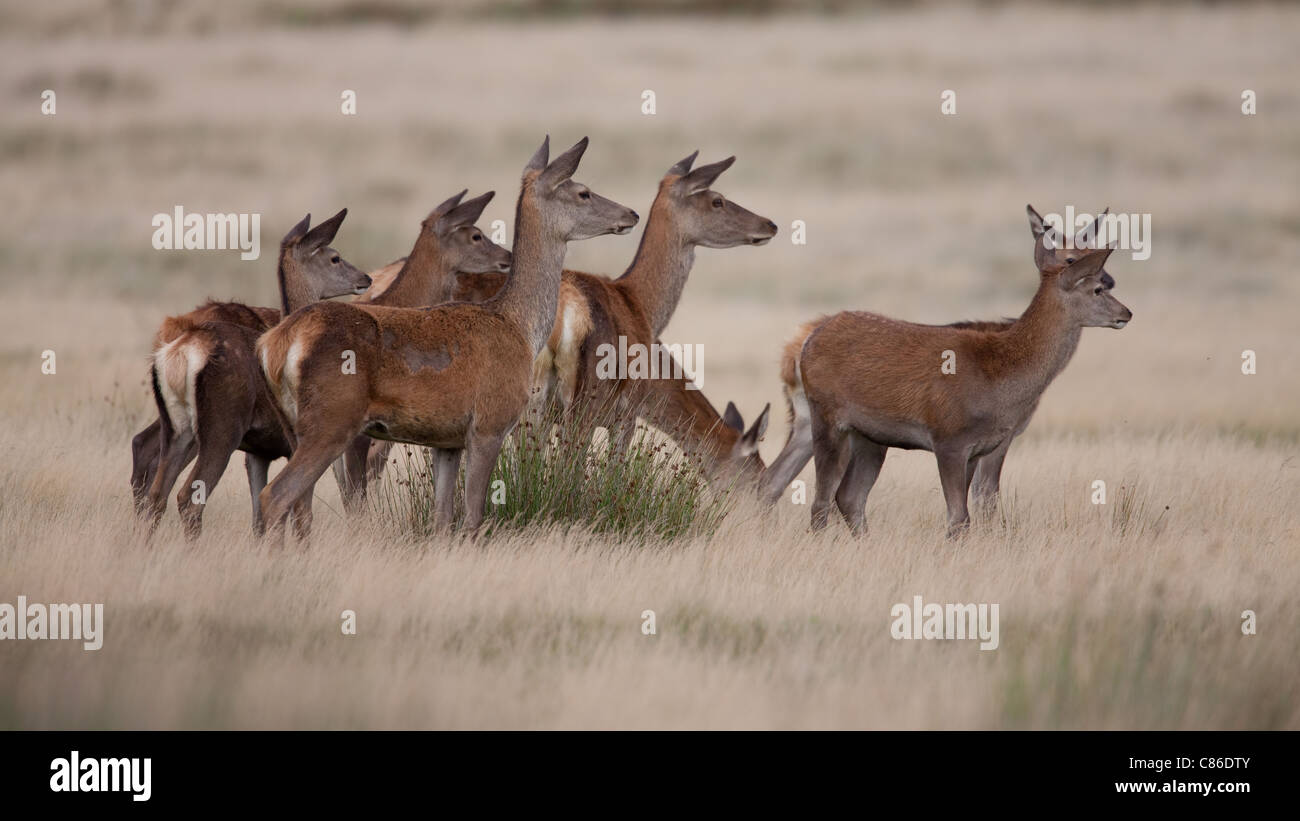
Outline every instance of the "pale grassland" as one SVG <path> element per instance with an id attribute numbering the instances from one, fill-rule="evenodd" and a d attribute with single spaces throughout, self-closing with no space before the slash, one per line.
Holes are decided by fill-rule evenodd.
<path id="1" fill-rule="evenodd" d="M 36 14 L 0 28 L 0 186 L 7 202 L 0 237 L 5 303 L 0 352 L 0 600 L 103 601 L 109 626 L 104 649 L 89 654 L 73 643 L 0 643 L 0 727 L 918 727 L 1300 728 L 1300 366 L 1294 353 L 1300 243 L 1299 10 L 1009 8 L 979 12 L 923 10 L 844 19 L 530 23 L 438 21 L 409 30 L 380 26 L 109 35 L 112 28 L 58 26 Z M 717 188 L 781 225 L 782 235 L 764 249 L 703 250 L 666 340 L 706 345 L 705 394 L 752 417 L 768 401 L 780 406 L 775 360 L 791 326 L 818 312 L 859 306 L 925 322 L 1017 314 L 1035 285 L 1023 204 L 1153 213 L 1154 255 L 1143 263 L 1117 252 L 1108 266 L 1136 319 L 1125 331 L 1091 330 L 1007 462 L 1005 520 L 948 543 L 936 470 L 929 454 L 891 454 L 869 505 L 870 536 L 806 533 L 807 509 L 787 501 L 769 515 L 743 505 L 712 539 L 635 547 L 580 533 L 538 532 L 477 545 L 455 540 L 412 543 L 389 521 L 343 521 L 331 477 L 318 485 L 317 537 L 310 550 L 271 554 L 251 541 L 240 457 L 210 500 L 203 540 L 184 545 L 172 510 L 155 546 L 143 547 L 128 508 L 129 436 L 150 418 L 143 359 L 157 321 L 210 295 L 273 304 L 272 244 L 294 219 L 351 208 L 336 245 L 356 264 L 375 267 L 407 251 L 424 211 L 461 187 L 499 191 L 483 220 L 511 220 L 519 168 L 546 131 L 560 144 L 592 136 L 580 179 L 645 213 L 658 175 L 683 154 L 740 157 Z M 161 253 L 149 248 L 150 216 L 180 203 L 189 210 L 262 212 L 264 257 L 241 264 L 233 253 Z M 898 642 L 889 637 L 889 607 L 919 594 L 931 601 L 1000 603 L 1001 648 L 983 654 L 970 642 Z M 603 238 L 571 247 L 570 266 L 616 273 L 631 259 L 635 238 Z M 773 458 L 786 435 L 779 406 L 762 453 Z M 341 89 L 358 90 L 358 117 L 337 114 Z M 58 115 L 38 115 L 41 89 L 58 90 Z M 357 610 L 360 635 L 341 637 L 338 614 Z M 939 92 L 957 90 L 958 116 L 939 116 Z M 1239 114 L 1243 88 L 1258 92 L 1259 115 Z M 808 222 L 808 245 L 788 244 L 792 220 Z M 1089 504 L 1092 480 L 1108 482 L 1109 505 Z M 658 115 L 640 115 L 640 92 L 657 91 Z M 1259 635 L 1240 635 L 1243 609 L 1258 613 Z M 1257 351 L 1259 374 L 1240 374 L 1242 350 Z M 57 351 L 58 375 L 39 374 L 43 350 Z M 658 636 L 640 634 L 644 609 L 657 611 Z"/>

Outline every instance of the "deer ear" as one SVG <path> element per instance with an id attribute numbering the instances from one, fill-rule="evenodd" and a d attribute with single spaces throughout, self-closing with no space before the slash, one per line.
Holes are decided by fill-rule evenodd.
<path id="1" fill-rule="evenodd" d="M 699 149 L 676 163 L 667 171 L 666 175 L 673 176 L 681 176 L 685 175 L 690 171 L 694 161 L 698 155 Z"/>
<path id="2" fill-rule="evenodd" d="M 531 171 L 542 172 L 547 167 L 549 154 L 549 135 L 546 135 L 543 142 L 525 166 L 525 173 Z"/>
<path id="3" fill-rule="evenodd" d="M 684 195 L 688 196 L 708 189 L 724 171 L 728 169 L 737 159 L 733 156 L 719 162 L 699 167 L 682 178 L 676 184 Z"/>
<path id="4" fill-rule="evenodd" d="M 539 183 L 548 189 L 552 189 L 573 176 L 590 141 L 585 137 L 549 164 L 539 178 Z"/>
<path id="5" fill-rule="evenodd" d="M 299 241 L 309 230 L 311 216 L 309 212 L 299 223 L 292 227 L 288 233 L 283 238 L 281 242 L 281 246 L 289 246 Z"/>
<path id="6" fill-rule="evenodd" d="M 344 208 L 334 216 L 312 228 L 302 239 L 300 243 L 309 254 L 332 242 L 347 214 L 348 209 Z"/>
<path id="7" fill-rule="evenodd" d="M 771 405 L 769 401 L 765 406 L 763 410 L 750 428 L 745 434 L 744 438 L 750 443 L 756 445 L 763 437 L 767 428 Z"/>
<path id="8" fill-rule="evenodd" d="M 1077 286 L 1081 281 L 1100 272 L 1106 260 L 1113 251 L 1112 247 L 1085 251 L 1079 259 L 1065 268 L 1061 273 L 1061 285 L 1069 291 Z"/>
<path id="9" fill-rule="evenodd" d="M 1091 224 L 1079 230 L 1075 239 L 1075 247 L 1079 248 L 1096 247 L 1096 242 L 1099 235 L 1100 228 L 1109 210 L 1107 206 L 1095 219 Z"/>
<path id="10" fill-rule="evenodd" d="M 1047 226 L 1042 217 L 1029 203 L 1026 208 L 1032 235 L 1036 240 L 1041 238 L 1047 229 Z"/>
<path id="11" fill-rule="evenodd" d="M 493 199 L 495 192 L 490 191 L 482 195 L 458 205 L 437 221 L 437 229 L 440 234 L 465 225 L 471 225 L 479 219 L 489 202 Z"/>
<path id="12" fill-rule="evenodd" d="M 744 427 L 743 419 L 733 402 L 728 402 L 723 415 L 723 422 L 729 427 L 738 432 L 744 432 Z"/>
<path id="13" fill-rule="evenodd" d="M 428 220 L 435 220 L 447 214 L 459 204 L 469 189 L 465 189 L 436 206 L 425 219 Z"/>

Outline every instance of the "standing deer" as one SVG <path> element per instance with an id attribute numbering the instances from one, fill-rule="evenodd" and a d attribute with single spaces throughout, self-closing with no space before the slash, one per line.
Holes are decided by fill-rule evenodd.
<path id="1" fill-rule="evenodd" d="M 177 335 L 154 353 L 151 377 L 159 418 L 161 443 L 158 466 L 147 496 L 146 509 L 152 534 L 165 510 L 165 499 L 185 466 L 197 454 L 197 461 L 176 499 L 187 537 L 196 538 L 201 531 L 203 503 L 216 486 L 236 448 L 246 451 L 246 466 L 256 523 L 259 499 L 270 461 L 290 453 L 277 411 L 262 379 L 254 352 L 258 332 L 243 324 L 219 321 L 173 321 Z M 363 292 L 371 280 L 329 247 L 347 213 L 346 209 L 309 231 L 310 214 L 282 239 L 277 275 L 285 315 L 298 308 L 327 297 Z M 203 502 L 194 502 L 195 492 L 203 494 Z"/>
<path id="2" fill-rule="evenodd" d="M 823 317 L 802 325 L 784 347 L 781 362 L 781 377 L 787 406 L 788 438 L 781 452 L 764 474 L 759 490 L 760 500 L 773 505 L 813 456 L 813 442 L 808 407 L 796 362 L 806 339 L 827 317 Z M 1020 428 L 996 450 L 978 459 L 972 487 L 972 497 L 978 509 L 989 511 L 996 507 L 1002 466 L 1012 439 L 1026 428 L 1037 403 L 1036 399 L 1025 417 Z M 1067 265 L 1076 261 L 1078 253 L 1075 249 L 1049 247 L 1042 241 L 1048 227 L 1032 205 L 1026 205 L 1033 242 L 1033 257 L 1040 275 L 1058 275 Z M 946 327 L 984 331 L 1004 331 L 1014 325 L 1014 318 L 999 321 L 965 321 L 952 323 Z M 1091 227 L 1081 230 L 1076 238 L 1075 248 L 1083 248 L 1094 240 L 1107 209 L 1103 210 Z M 1102 286 L 1107 290 L 1114 288 L 1115 280 L 1103 268 L 1100 278 Z"/>
<path id="3" fill-rule="evenodd" d="M 287 466 L 262 493 L 263 522 L 282 540 L 284 521 L 295 504 L 309 510 L 314 483 L 358 434 L 435 448 L 436 516 L 440 528 L 450 527 L 461 451 L 467 455 L 464 528 L 472 532 L 481 526 L 490 475 L 505 437 L 515 428 L 529 401 L 533 363 L 552 329 L 567 242 L 629 232 L 639 219 L 636 213 L 571 180 L 588 143 L 586 137 L 549 164 L 549 137 L 525 166 L 516 212 L 512 273 L 503 290 L 482 304 L 450 303 L 423 309 L 321 303 L 300 311 L 260 337 L 257 347 L 266 378 L 296 434 L 297 446 Z M 343 351 L 355 352 L 356 374 L 341 373 L 338 364 Z"/>
<path id="4" fill-rule="evenodd" d="M 762 460 L 739 439 L 758 440 L 766 426 L 766 409 L 750 431 L 741 430 L 738 438 L 732 425 L 741 422 L 739 412 L 723 419 L 697 390 L 686 390 L 686 380 L 673 379 L 601 381 L 596 378 L 597 351 L 602 342 L 617 346 L 619 336 L 625 337 L 628 345 L 657 343 L 679 301 L 694 262 L 695 247 L 722 248 L 764 245 L 775 236 L 777 227 L 770 219 L 754 214 L 709 188 L 735 161 L 735 156 L 691 170 L 698 151 L 674 164 L 661 179 L 634 260 L 622 276 L 614 278 L 571 270 L 563 271 L 554 323 L 535 364 L 532 406 L 536 418 L 544 403 L 553 399 L 567 410 L 581 391 L 599 405 L 613 393 L 621 416 L 638 411 L 688 450 L 699 450 L 716 481 L 724 477 L 723 465 L 736 465 L 747 478 Z M 382 472 L 390 446 L 378 442 L 371 444 L 366 470 L 358 470 L 364 451 L 348 450 L 349 486 L 344 498 L 351 510 L 367 484 Z M 505 280 L 498 273 L 458 277 L 455 299 L 478 302 L 490 298 Z M 619 447 L 626 449 L 635 427 L 630 423 L 619 427 Z"/>
<path id="5" fill-rule="evenodd" d="M 809 409 L 817 485 L 811 515 L 814 530 L 826 526 L 832 498 L 855 534 L 863 530 L 865 502 L 890 447 L 930 450 L 935 454 L 948 511 L 948 533 L 955 536 L 969 524 L 967 499 L 977 460 L 997 450 L 1019 431 L 1047 386 L 1067 364 L 1083 327 L 1124 328 L 1133 315 L 1109 293 L 1102 281 L 1102 266 L 1111 249 L 1078 250 L 1076 260 L 1057 274 L 1042 274 L 1039 287 L 1027 310 L 1005 331 L 986 331 L 909 323 L 865 312 L 843 312 L 826 319 L 807 337 L 797 363 Z M 955 361 L 955 373 L 941 370 L 944 361 Z"/>
<path id="6" fill-rule="evenodd" d="M 412 308 L 436 305 L 452 300 L 459 273 L 480 273 L 509 271 L 512 253 L 492 242 L 475 224 L 494 196 L 492 191 L 462 203 L 463 191 L 438 206 L 425 219 L 409 256 L 376 272 L 383 279 L 372 282 L 371 288 L 352 304 Z M 382 464 L 392 444 L 361 435 L 356 438 L 333 467 L 345 508 L 350 512 L 358 511 L 364 498 L 368 456 Z"/>

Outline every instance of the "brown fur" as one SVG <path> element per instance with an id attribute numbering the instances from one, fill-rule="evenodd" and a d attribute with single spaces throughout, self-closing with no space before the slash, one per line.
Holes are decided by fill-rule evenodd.
<path id="1" fill-rule="evenodd" d="M 175 335 L 154 353 L 153 379 L 157 412 L 157 461 L 145 500 L 136 503 L 154 531 L 162 515 L 166 496 L 186 464 L 197 458 L 197 463 L 176 499 L 189 538 L 200 533 L 203 505 L 194 503 L 195 482 L 201 481 L 204 494 L 213 492 L 235 448 L 244 450 L 257 523 L 257 495 L 265 481 L 267 467 L 273 459 L 288 455 L 290 446 L 276 406 L 271 400 L 254 355 L 254 346 L 272 312 L 232 303 L 208 303 L 190 314 L 166 321 L 158 336 Z M 293 228 L 282 243 L 277 270 L 283 304 L 292 311 L 301 301 L 358 291 L 371 284 L 368 277 L 341 259 L 328 245 L 347 210 L 309 231 L 307 218 Z"/>
<path id="2" fill-rule="evenodd" d="M 585 139 L 549 164 L 547 141 L 526 167 L 516 212 L 513 272 L 505 287 L 486 304 L 450 303 L 422 309 L 324 303 L 302 310 L 263 336 L 258 345 L 266 376 L 295 429 L 298 445 L 287 467 L 261 494 L 264 520 L 278 535 L 292 505 L 309 505 L 313 486 L 323 471 L 360 435 L 435 447 L 437 518 L 442 527 L 450 526 L 460 451 L 467 451 L 465 527 L 475 531 L 482 521 L 489 477 L 504 438 L 514 428 L 528 402 L 534 361 L 553 325 L 567 241 L 629 230 L 637 214 L 600 196 L 570 178 L 587 146 Z M 340 367 L 340 353 L 355 352 L 356 374 L 345 374 Z"/>
<path id="3" fill-rule="evenodd" d="M 1109 250 L 1081 252 L 1078 261 L 1057 274 L 1043 274 L 1035 297 L 1024 313 L 1006 329 L 993 330 L 908 323 L 865 312 L 843 312 L 823 320 L 806 339 L 798 360 L 798 372 L 808 401 L 817 484 L 811 519 L 815 529 L 825 526 L 832 497 L 854 531 L 862 530 L 864 504 L 889 447 L 932 450 L 936 456 L 948 509 L 950 534 L 960 531 L 968 522 L 967 497 L 977 460 L 1001 449 L 1024 427 L 1044 389 L 1069 361 L 1084 325 L 1123 327 L 1132 314 L 1115 300 L 1101 282 L 1102 265 Z M 955 354 L 956 373 L 946 373 L 940 368 L 948 350 Z"/>
<path id="4" fill-rule="evenodd" d="M 787 407 L 788 436 L 783 449 L 765 475 L 760 490 L 760 497 L 769 504 L 774 503 L 812 457 L 811 425 L 802 402 L 803 386 L 799 381 L 796 364 L 806 339 L 828 317 L 824 316 L 801 325 L 782 350 L 780 369 L 783 392 Z M 996 506 L 999 490 L 1001 469 L 1014 434 L 997 450 L 978 459 L 972 487 L 973 497 L 981 508 L 990 509 Z M 1033 254 L 1035 264 L 1041 275 L 1059 275 L 1077 254 L 1074 250 L 1064 248 L 1050 249 L 1042 241 L 1045 225 L 1042 218 L 1030 204 L 1026 208 L 1034 241 Z M 1014 318 L 998 321 L 963 321 L 952 323 L 945 327 L 992 332 L 1005 330 L 1013 326 Z M 1108 209 L 1104 209 L 1093 224 L 1091 235 L 1085 228 L 1076 239 L 1081 244 L 1085 237 L 1094 235 L 1097 227 Z M 1103 268 L 1100 274 L 1101 285 L 1108 290 L 1114 287 L 1116 281 Z M 1023 431 L 1037 405 L 1035 400 L 1016 435 Z"/>
<path id="5" fill-rule="evenodd" d="M 437 205 L 423 221 L 410 255 L 380 269 L 384 280 L 371 286 L 354 304 L 412 308 L 448 302 L 461 273 L 483 274 L 508 270 L 511 258 L 510 252 L 496 245 L 474 224 L 494 196 L 494 191 L 461 203 L 465 190 Z M 390 444 L 358 436 L 333 466 L 345 509 L 353 514 L 362 508 L 368 484 L 383 469 Z M 274 381 L 278 384 L 281 376 L 275 373 Z"/>

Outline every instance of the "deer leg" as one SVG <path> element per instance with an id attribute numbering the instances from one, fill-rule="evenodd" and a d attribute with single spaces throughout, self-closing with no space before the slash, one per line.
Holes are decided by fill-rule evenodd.
<path id="1" fill-rule="evenodd" d="M 444 532 L 450 532 L 454 523 L 455 507 L 455 495 L 462 453 L 462 449 L 434 449 L 435 497 L 435 529 Z"/>
<path id="2" fill-rule="evenodd" d="M 146 511 L 152 477 L 156 475 L 161 449 L 161 422 L 156 419 L 132 438 L 132 462 L 131 485 L 136 513 L 142 514 Z"/>
<path id="3" fill-rule="evenodd" d="M 348 445 L 340 459 L 336 460 L 332 465 L 345 511 L 349 514 L 355 514 L 363 510 L 367 489 L 366 463 L 371 441 L 369 437 L 363 435 L 357 437 Z"/>
<path id="4" fill-rule="evenodd" d="M 224 472 L 231 456 L 237 448 L 243 434 L 232 428 L 223 435 L 215 431 L 205 430 L 199 442 L 197 462 L 176 496 L 178 511 L 185 529 L 186 539 L 195 540 L 201 534 L 203 513 L 208 496 L 212 493 Z M 203 503 L 196 503 L 193 496 L 201 490 Z M 193 486 L 202 481 L 198 489 Z"/>
<path id="5" fill-rule="evenodd" d="M 887 448 L 870 441 L 857 432 L 847 434 L 851 450 L 850 462 L 835 497 L 837 506 L 855 536 L 860 536 L 865 530 L 865 506 L 867 498 L 878 476 L 887 452 Z"/>
<path id="6" fill-rule="evenodd" d="M 197 455 L 193 433 L 187 429 L 175 431 L 170 441 L 164 438 L 161 448 L 158 468 L 150 488 L 147 515 L 149 523 L 149 536 L 155 531 L 165 510 L 167 497 L 183 469 Z"/>
<path id="7" fill-rule="evenodd" d="M 305 546 L 310 537 L 313 520 L 313 502 L 314 484 L 313 490 L 303 495 L 293 505 L 291 513 L 295 535 L 299 542 Z"/>
<path id="8" fill-rule="evenodd" d="M 812 423 L 813 456 L 815 465 L 816 485 L 811 514 L 811 529 L 820 530 L 826 526 L 832 501 L 836 494 L 847 468 L 850 454 L 845 432 L 831 429 L 818 411 L 814 408 Z"/>
<path id="9" fill-rule="evenodd" d="M 245 465 L 252 505 L 252 525 L 255 535 L 262 536 L 262 523 L 260 495 L 267 482 L 270 460 L 260 455 L 245 452 Z"/>
<path id="10" fill-rule="evenodd" d="M 969 527 L 969 517 L 967 498 L 972 472 L 972 466 L 969 447 L 936 445 L 935 453 L 948 512 L 948 526 L 947 535 L 951 538 L 960 535 Z"/>
<path id="11" fill-rule="evenodd" d="M 311 436 L 299 436 L 297 446 L 286 467 L 261 493 L 260 502 L 263 526 L 277 545 L 283 544 L 284 524 L 292 509 L 301 513 L 310 509 L 312 492 L 317 481 L 359 432 L 362 426 L 361 419 L 352 420 L 335 417 L 331 424 L 318 434 Z M 300 425 L 300 430 L 318 430 L 314 425 Z M 325 421 L 318 418 L 312 421 L 320 423 Z"/>
<path id="12" fill-rule="evenodd" d="M 479 434 L 471 432 L 467 444 L 467 456 L 465 494 L 466 512 L 464 522 L 464 530 L 475 534 L 482 523 L 490 478 L 506 434 Z"/>
<path id="13" fill-rule="evenodd" d="M 779 501 L 785 490 L 804 468 L 813 455 L 813 440 L 810 420 L 804 418 L 796 418 L 790 437 L 779 455 L 765 471 L 759 487 L 759 500 L 768 505 L 774 505 Z"/>
<path id="14" fill-rule="evenodd" d="M 367 454 L 365 475 L 368 482 L 377 481 L 386 469 L 388 457 L 395 443 L 383 440 L 371 440 Z"/>
<path id="15" fill-rule="evenodd" d="M 1008 437 L 997 449 L 981 457 L 977 461 L 973 479 L 972 507 L 980 514 L 992 514 L 997 508 L 1000 484 L 1000 475 L 1012 438 Z"/>

